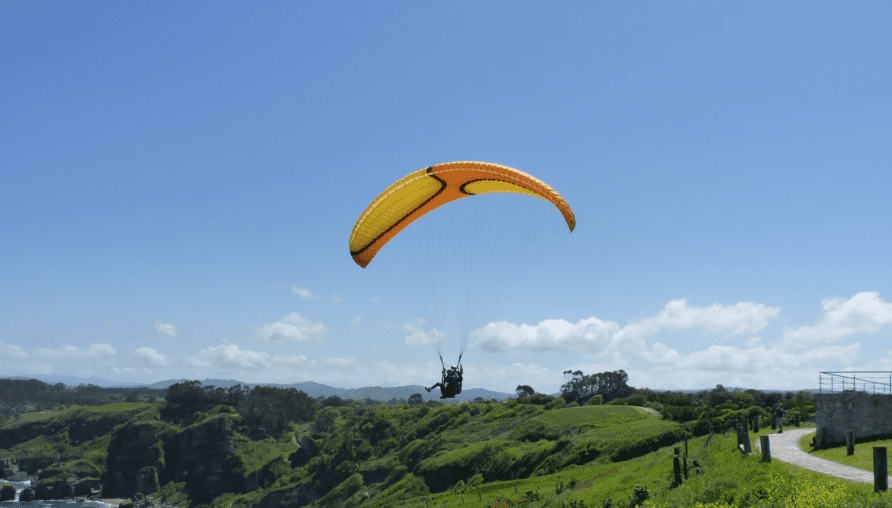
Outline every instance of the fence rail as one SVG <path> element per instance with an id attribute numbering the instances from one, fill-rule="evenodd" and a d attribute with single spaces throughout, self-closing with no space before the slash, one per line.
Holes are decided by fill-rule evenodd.
<path id="1" fill-rule="evenodd" d="M 820 372 L 819 377 L 819 393 L 836 393 L 846 391 L 861 391 L 871 393 L 892 394 L 892 371 L 852 371 L 848 372 Z"/>

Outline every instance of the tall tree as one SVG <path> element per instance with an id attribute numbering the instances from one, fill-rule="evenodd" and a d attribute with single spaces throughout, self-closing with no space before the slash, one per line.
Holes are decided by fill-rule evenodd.
<path id="1" fill-rule="evenodd" d="M 533 395 L 536 391 L 528 385 L 518 385 L 516 389 L 517 397 L 519 399 L 529 396 Z"/>

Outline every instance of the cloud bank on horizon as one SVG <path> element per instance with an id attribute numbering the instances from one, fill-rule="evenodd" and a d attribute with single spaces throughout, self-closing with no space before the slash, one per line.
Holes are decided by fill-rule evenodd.
<path id="1" fill-rule="evenodd" d="M 821 304 L 822 316 L 815 324 L 784 328 L 781 335 L 766 341 L 757 334 L 782 315 L 781 308 L 743 301 L 732 305 L 691 306 L 683 299 L 669 301 L 659 313 L 624 325 L 592 316 L 573 323 L 563 319 L 547 319 L 536 324 L 492 322 L 473 332 L 466 370 L 475 387 L 513 392 L 513 384 L 545 385 L 540 389 L 553 392 L 562 384 L 564 370 L 598 371 L 624 369 L 630 374 L 630 384 L 671 389 L 704 388 L 720 383 L 770 389 L 777 385 L 758 384 L 764 373 L 782 374 L 790 386 L 805 388 L 816 385 L 812 365 L 844 358 L 858 358 L 863 348 L 860 342 L 838 343 L 859 333 L 866 337 L 883 333 L 892 325 L 892 303 L 885 302 L 877 292 L 861 292 L 847 299 L 825 299 Z M 127 365 L 126 353 L 120 353 L 110 344 L 94 343 L 83 349 L 68 344 L 53 348 L 40 347 L 30 352 L 14 345 L 0 343 L 0 362 L 13 360 L 32 373 L 52 373 L 63 369 L 75 358 L 84 377 L 96 375 L 136 376 L 146 374 L 158 379 L 189 374 L 188 378 L 233 378 L 249 382 L 287 383 L 307 380 L 346 388 L 376 385 L 427 384 L 438 367 L 430 361 L 367 361 L 360 356 L 312 358 L 302 355 L 268 353 L 251 349 L 250 343 L 209 346 L 196 351 L 163 354 L 150 346 L 137 347 L 130 355 L 144 363 L 139 369 Z M 256 326 L 254 332 L 259 339 L 271 342 L 329 341 L 327 326 L 292 312 L 275 322 Z M 658 340 L 665 331 L 686 332 L 709 337 L 716 341 L 743 339 L 740 345 L 712 345 L 704 349 L 683 351 Z M 403 324 L 405 346 L 430 345 L 436 329 L 425 331 L 423 318 Z M 526 358 L 497 367 L 486 365 L 477 359 L 482 354 Z M 876 364 L 892 357 L 892 347 L 882 357 L 848 365 L 847 370 L 874 370 Z M 564 353 L 576 359 L 574 363 L 551 368 L 542 355 Z M 156 322 L 154 328 L 159 336 L 176 338 L 174 324 Z M 351 326 L 360 326 L 356 317 Z"/>

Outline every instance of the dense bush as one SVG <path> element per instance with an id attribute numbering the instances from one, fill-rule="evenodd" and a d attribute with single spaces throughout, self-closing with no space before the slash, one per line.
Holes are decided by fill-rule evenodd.
<path id="1" fill-rule="evenodd" d="M 364 485 L 364 481 L 362 475 L 358 473 L 355 473 L 337 486 L 323 498 L 323 501 L 326 506 L 337 506 L 343 504 L 344 501 L 361 489 Z"/>
<path id="2" fill-rule="evenodd" d="M 545 405 L 545 409 L 548 410 L 558 409 L 562 408 L 566 405 L 565 401 L 562 397 L 558 397 Z"/>

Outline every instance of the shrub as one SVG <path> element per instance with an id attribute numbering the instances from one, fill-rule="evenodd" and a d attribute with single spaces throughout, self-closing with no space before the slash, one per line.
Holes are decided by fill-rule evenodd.
<path id="1" fill-rule="evenodd" d="M 556 440 L 560 438 L 561 434 L 559 430 L 553 426 L 549 426 L 540 421 L 535 420 L 529 420 L 509 433 L 509 439 L 520 441 L 535 442 L 542 440 Z"/>
<path id="2" fill-rule="evenodd" d="M 545 410 L 559 409 L 565 406 L 566 404 L 565 400 L 561 397 L 558 397 L 545 405 Z"/>
<path id="3" fill-rule="evenodd" d="M 638 506 L 643 503 L 650 498 L 650 493 L 647 489 L 639 485 L 635 485 L 633 493 L 633 506 Z"/>
<path id="4" fill-rule="evenodd" d="M 627 404 L 633 406 L 645 406 L 647 399 L 642 395 L 635 395 L 625 399 Z"/>
<path id="5" fill-rule="evenodd" d="M 361 474 L 355 473 L 332 490 L 329 494 L 325 496 L 324 501 L 329 505 L 338 505 L 358 491 L 364 484 L 363 478 Z"/>
<path id="6" fill-rule="evenodd" d="M 484 483 L 484 477 L 480 472 L 471 477 L 468 481 L 466 485 L 469 488 L 478 487 Z"/>

